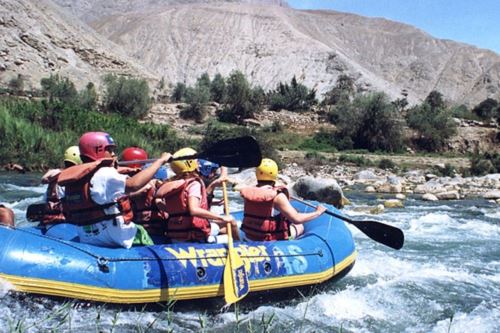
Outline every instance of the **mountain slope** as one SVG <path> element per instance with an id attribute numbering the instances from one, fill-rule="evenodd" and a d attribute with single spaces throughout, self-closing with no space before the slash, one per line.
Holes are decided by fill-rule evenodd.
<path id="1" fill-rule="evenodd" d="M 120 47 L 103 38 L 88 26 L 81 24 L 77 18 L 69 16 L 58 7 L 49 1 L 43 0 L 32 1 L 24 0 L 0 0 L 0 33 L 2 37 L 0 41 L 0 80 L 5 84 L 18 75 L 22 75 L 25 82 L 25 89 L 39 86 L 40 79 L 51 74 L 59 74 L 70 78 L 80 88 L 89 82 L 93 82 L 98 85 L 100 77 L 106 73 L 115 73 L 135 75 L 147 78 L 155 77 L 145 69 L 132 61 Z"/>
<path id="2" fill-rule="evenodd" d="M 171 5 L 127 14 L 114 15 L 93 22 L 92 26 L 102 34 L 123 47 L 136 59 L 171 83 L 184 82 L 191 83 L 205 71 L 212 75 L 218 72 L 225 75 L 236 69 L 243 71 L 253 82 L 272 89 L 279 81 L 289 81 L 294 74 L 305 84 L 323 93 L 333 85 L 340 74 L 347 74 L 355 79 L 360 90 L 383 90 L 396 99 L 404 89 L 409 92 L 408 98 L 412 103 L 421 100 L 432 90 L 438 90 L 451 101 L 473 105 L 489 97 L 500 99 L 500 56 L 493 52 L 446 40 L 440 40 L 410 26 L 382 19 L 376 19 L 329 11 L 301 11 L 279 6 L 233 3 L 216 3 L 210 4 Z"/>

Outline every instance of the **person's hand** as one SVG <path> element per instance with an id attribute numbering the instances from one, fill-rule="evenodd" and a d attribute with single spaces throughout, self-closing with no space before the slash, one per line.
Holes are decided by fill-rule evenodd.
<path id="1" fill-rule="evenodd" d="M 48 170 L 42 177 L 42 181 L 41 179 L 42 184 L 46 184 L 51 182 L 61 173 L 61 169 L 50 169 L 52 170 Z"/>
<path id="2" fill-rule="evenodd" d="M 316 212 L 320 213 L 318 214 L 320 215 L 324 213 L 327 209 L 323 206 L 322 205 L 318 205 L 316 208 Z"/>
<path id="3" fill-rule="evenodd" d="M 163 164 L 167 163 L 172 157 L 173 156 L 169 153 L 163 152 L 160 157 L 159 159 L 162 163 Z"/>
<path id="4" fill-rule="evenodd" d="M 222 221 L 227 224 L 227 223 L 231 223 L 231 225 L 235 226 L 236 224 L 236 222 L 233 216 L 231 215 L 227 215 L 229 216 L 224 215 L 223 217 L 222 215 Z"/>

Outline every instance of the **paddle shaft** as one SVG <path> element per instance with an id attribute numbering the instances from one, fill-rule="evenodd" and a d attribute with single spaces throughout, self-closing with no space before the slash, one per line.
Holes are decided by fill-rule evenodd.
<path id="1" fill-rule="evenodd" d="M 262 156 L 258 142 L 251 136 L 240 137 L 220 140 L 204 151 L 192 155 L 175 157 L 171 158 L 168 162 L 179 160 L 200 159 L 205 159 L 216 163 L 222 166 L 244 168 L 255 167 L 261 164 Z M 124 166 L 132 164 L 144 164 L 153 162 L 157 159 L 148 159 L 146 160 L 124 161 L 117 162 L 119 165 Z"/>
<path id="2" fill-rule="evenodd" d="M 354 220 L 348 217 L 336 213 L 326 209 L 325 213 L 349 223 L 355 226 L 367 236 L 372 239 L 380 243 L 397 250 L 401 249 L 404 243 L 404 235 L 401 229 L 377 221 L 365 220 Z M 295 197 L 291 198 L 313 208 L 317 207 L 310 203 Z"/>

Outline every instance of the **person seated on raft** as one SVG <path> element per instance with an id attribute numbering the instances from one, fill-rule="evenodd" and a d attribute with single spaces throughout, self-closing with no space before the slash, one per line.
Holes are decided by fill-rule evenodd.
<path id="1" fill-rule="evenodd" d="M 163 180 L 167 178 L 166 166 L 162 165 L 149 182 L 139 190 L 129 194 L 132 206 L 134 217 L 134 223 L 138 224 L 143 226 L 151 237 L 155 238 L 162 239 L 164 232 L 163 227 L 165 223 L 164 217 L 159 215 L 154 199 L 154 195 L 159 187 L 163 184 Z M 126 148 L 122 151 L 120 161 L 141 161 L 149 159 L 146 151 L 139 147 L 134 146 Z M 149 167 L 150 163 L 146 166 L 139 163 L 129 164 L 124 167 L 118 167 L 118 173 L 133 176 L 145 168 Z"/>
<path id="2" fill-rule="evenodd" d="M 110 134 L 103 132 L 87 132 L 80 137 L 79 144 L 80 154 L 83 164 L 64 169 L 59 176 L 58 184 L 64 187 L 64 196 L 62 200 L 63 211 L 67 222 L 78 225 L 78 234 L 81 242 L 102 246 L 130 248 L 133 244 L 142 245 L 152 245 L 152 240 L 144 229 L 133 222 L 133 215 L 128 194 L 138 190 L 148 183 L 159 168 L 171 158 L 171 154 L 165 153 L 148 168 L 139 172 L 131 177 L 119 173 L 116 167 L 117 163 L 114 151 L 116 145 Z"/>
<path id="3" fill-rule="evenodd" d="M 156 203 L 160 213 L 164 213 L 168 214 L 168 218 L 165 228 L 165 236 L 175 242 L 191 241 L 200 242 L 218 242 L 217 235 L 226 234 L 226 226 L 229 222 L 236 228 L 236 223 L 233 216 L 220 215 L 212 212 L 209 209 L 206 189 L 198 171 L 198 164 L 196 159 L 187 159 L 185 160 L 178 160 L 170 162 L 170 167 L 176 176 L 161 186 L 156 193 Z M 191 148 L 184 148 L 174 153 L 173 158 L 196 155 L 196 151 Z"/>
<path id="4" fill-rule="evenodd" d="M 65 222 L 65 218 L 62 212 L 62 206 L 60 198 L 65 194 L 63 188 L 57 185 L 58 178 L 62 170 L 63 169 L 50 169 L 43 175 L 41 180 L 42 184 L 47 184 L 47 189 L 44 196 L 45 205 L 36 204 L 30 205 L 27 210 L 27 219 L 31 221 L 39 221 L 41 226 L 45 226 L 50 224 L 63 223 Z M 69 168 L 69 167 L 82 164 L 80 153 L 78 146 L 69 146 L 64 153 L 64 169 Z"/>
<path id="5" fill-rule="evenodd" d="M 15 221 L 14 212 L 9 208 L 2 204 L 0 204 L 0 225 L 2 225 L 10 227 L 15 228 Z"/>
<path id="6" fill-rule="evenodd" d="M 267 158 L 263 158 L 261 163 L 256 169 L 257 186 L 247 187 L 240 190 L 240 193 L 244 200 L 244 216 L 241 228 L 244 233 L 244 239 L 254 241 L 262 241 L 294 239 L 303 234 L 304 230 L 303 224 L 312 220 L 318 217 L 326 211 L 325 207 L 318 205 L 314 212 L 306 213 L 300 213 L 290 204 L 288 191 L 285 186 L 279 187 L 275 186 L 278 174 L 278 167 L 275 161 Z"/>
<path id="7" fill-rule="evenodd" d="M 207 196 L 209 207 L 213 205 L 222 205 L 224 200 L 220 200 L 216 202 L 213 202 L 214 194 L 214 190 L 218 187 L 222 187 L 223 182 L 228 182 L 227 172 L 227 168 L 216 163 L 211 162 L 203 159 L 198 159 L 198 170 L 204 183 L 206 188 Z M 217 174 L 217 170 L 221 170 L 219 174 Z"/>

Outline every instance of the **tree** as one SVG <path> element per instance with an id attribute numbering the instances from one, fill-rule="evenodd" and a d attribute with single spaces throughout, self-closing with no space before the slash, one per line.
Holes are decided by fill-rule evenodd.
<path id="1" fill-rule="evenodd" d="M 445 108 L 445 103 L 443 97 L 443 95 L 439 92 L 434 90 L 429 93 L 430 94 L 426 97 L 425 101 L 431 108 L 432 109 Z"/>
<path id="2" fill-rule="evenodd" d="M 354 97 L 355 91 L 354 79 L 344 73 L 337 78 L 335 86 L 326 93 L 324 99 L 322 103 L 325 105 L 334 105 L 344 100 L 350 101 Z"/>
<path id="3" fill-rule="evenodd" d="M 446 140 L 456 133 L 456 125 L 451 116 L 451 111 L 443 107 L 433 107 L 427 102 L 424 103 L 411 109 L 408 113 L 407 118 L 407 122 L 410 128 L 415 129 L 418 135 L 417 144 L 419 147 L 428 151 L 439 151 L 444 147 Z"/>
<path id="4" fill-rule="evenodd" d="M 487 98 L 480 103 L 475 107 L 474 107 L 472 111 L 476 114 L 482 119 L 487 120 L 491 119 L 494 115 L 495 111 L 499 104 L 496 100 L 491 98 Z"/>
<path id="5" fill-rule="evenodd" d="M 202 122 L 206 115 L 206 105 L 209 101 L 210 95 L 209 87 L 198 81 L 194 88 L 192 87 L 187 88 L 186 93 L 186 101 L 189 105 L 187 108 L 181 111 L 180 116 L 185 119 L 193 119 L 198 122 Z"/>
<path id="6" fill-rule="evenodd" d="M 227 97 L 227 89 L 225 80 L 222 76 L 221 74 L 217 73 L 211 83 L 210 88 L 211 99 L 216 102 L 219 103 L 224 103 Z"/>
<path id="7" fill-rule="evenodd" d="M 269 99 L 270 109 L 275 110 L 284 109 L 294 111 L 307 110 L 313 105 L 317 103 L 314 89 L 309 90 L 306 86 L 297 82 L 295 75 L 289 84 L 280 82 L 275 90 L 270 92 Z"/>
<path id="8" fill-rule="evenodd" d="M 136 118 L 142 118 L 148 111 L 151 104 L 151 100 L 149 96 L 149 88 L 147 83 L 144 79 L 127 78 L 122 76 L 118 77 L 111 74 L 105 76 L 104 81 L 106 88 L 104 100 L 104 111 L 113 112 Z"/>
<path id="9" fill-rule="evenodd" d="M 226 107 L 222 110 L 217 112 L 218 119 L 222 121 L 236 123 L 242 123 L 244 119 L 254 117 L 255 112 L 260 112 L 262 106 L 255 102 L 256 97 L 248 81 L 242 72 L 238 71 L 233 71 L 227 80 L 227 94 Z"/>
<path id="10" fill-rule="evenodd" d="M 42 78 L 40 82 L 41 84 L 43 96 L 49 97 L 51 101 L 55 99 L 63 102 L 69 104 L 74 104 L 78 99 L 78 93 L 76 89 L 74 84 L 67 78 L 62 78 L 58 75 L 52 76 L 52 75 L 48 78 Z"/>
<path id="11" fill-rule="evenodd" d="M 183 83 L 178 82 L 174 88 L 173 91 L 171 98 L 172 101 L 175 102 L 181 102 L 185 101 L 186 96 L 187 92 L 187 88 L 185 84 Z"/>
<path id="12" fill-rule="evenodd" d="M 97 101 L 98 99 L 96 90 L 94 84 L 90 81 L 86 86 L 86 88 L 79 93 L 79 97 L 80 105 L 83 108 L 87 110 L 96 110 L 97 106 Z"/>

